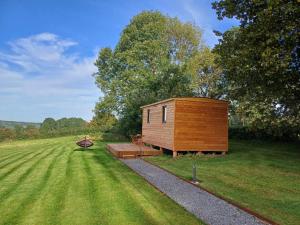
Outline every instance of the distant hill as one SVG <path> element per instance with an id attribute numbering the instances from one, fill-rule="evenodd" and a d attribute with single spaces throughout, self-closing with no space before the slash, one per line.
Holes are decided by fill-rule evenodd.
<path id="1" fill-rule="evenodd" d="M 25 127 L 29 125 L 32 125 L 38 128 L 40 127 L 41 123 L 27 122 L 22 122 L 12 121 L 8 121 L 0 120 L 0 127 L 13 128 L 17 125 L 19 125 Z"/>

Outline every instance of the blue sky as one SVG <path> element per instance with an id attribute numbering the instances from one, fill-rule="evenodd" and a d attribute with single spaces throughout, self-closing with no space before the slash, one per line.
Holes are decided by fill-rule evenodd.
<path id="1" fill-rule="evenodd" d="M 158 10 L 167 15 L 197 24 L 203 31 L 203 39 L 211 48 L 218 42 L 212 31 L 215 30 L 224 31 L 237 24 L 236 20 L 227 20 L 219 21 L 211 7 L 211 1 L 201 0 L 139 0 L 118 1 L 72 0 L 0 0 L 0 120 L 10 120 L 40 122 L 46 117 L 52 117 L 56 119 L 64 117 L 81 117 L 87 120 L 92 118 L 92 110 L 101 93 L 94 83 L 92 75 L 96 70 L 93 64 L 100 48 L 109 46 L 113 48 L 116 44 L 123 29 L 130 21 L 133 16 L 144 10 Z"/>

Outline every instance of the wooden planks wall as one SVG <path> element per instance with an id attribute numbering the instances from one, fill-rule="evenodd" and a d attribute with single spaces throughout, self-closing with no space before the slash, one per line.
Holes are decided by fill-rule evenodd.
<path id="1" fill-rule="evenodd" d="M 165 102 L 154 105 L 148 106 L 143 108 L 143 119 L 142 136 L 143 142 L 161 147 L 168 149 L 173 149 L 174 135 L 174 119 L 175 103 L 174 99 L 169 101 Z M 162 123 L 162 106 L 167 106 L 167 123 Z M 147 123 L 147 110 L 150 109 L 150 123 Z"/>
<path id="2" fill-rule="evenodd" d="M 215 151 L 228 151 L 228 103 L 225 101 L 219 101 L 207 99 L 198 100 L 180 99 L 175 99 L 176 109 L 175 117 L 174 150 L 177 151 L 185 151 L 189 150 L 202 151 L 208 150 Z"/>

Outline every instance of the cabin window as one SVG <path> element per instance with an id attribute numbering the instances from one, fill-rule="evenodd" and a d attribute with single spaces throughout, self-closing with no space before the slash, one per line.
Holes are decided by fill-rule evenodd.
<path id="1" fill-rule="evenodd" d="M 162 123 L 166 123 L 167 121 L 167 106 L 163 106 L 162 109 Z"/>
<path id="2" fill-rule="evenodd" d="M 150 123 L 150 109 L 148 109 L 147 112 L 147 123 Z"/>

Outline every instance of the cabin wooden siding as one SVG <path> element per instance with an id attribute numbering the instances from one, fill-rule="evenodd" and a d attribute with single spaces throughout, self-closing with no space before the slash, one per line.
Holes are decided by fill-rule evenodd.
<path id="1" fill-rule="evenodd" d="M 224 152 L 228 151 L 228 102 L 206 98 L 174 98 L 158 102 L 142 107 L 143 111 L 143 117 L 142 138 L 143 142 L 149 144 L 172 150 L 175 155 L 179 151 L 220 151 Z M 162 122 L 163 106 L 167 106 L 167 123 Z M 147 113 L 150 109 L 150 123 L 147 123 L 148 114 Z"/>
<path id="2" fill-rule="evenodd" d="M 202 99 L 192 100 L 182 99 L 176 99 L 175 102 L 176 106 L 175 119 L 174 146 L 174 151 L 228 151 L 228 103 L 225 101 L 218 101 L 204 98 Z"/>
<path id="3" fill-rule="evenodd" d="M 143 142 L 149 144 L 153 145 L 172 150 L 174 147 L 174 119 L 175 107 L 175 103 L 172 99 L 171 101 L 164 102 L 143 108 L 143 117 L 142 138 Z M 167 106 L 167 119 L 166 123 L 162 123 L 163 106 Z M 150 111 L 150 119 L 149 123 L 147 122 L 148 112 L 148 108 Z"/>

